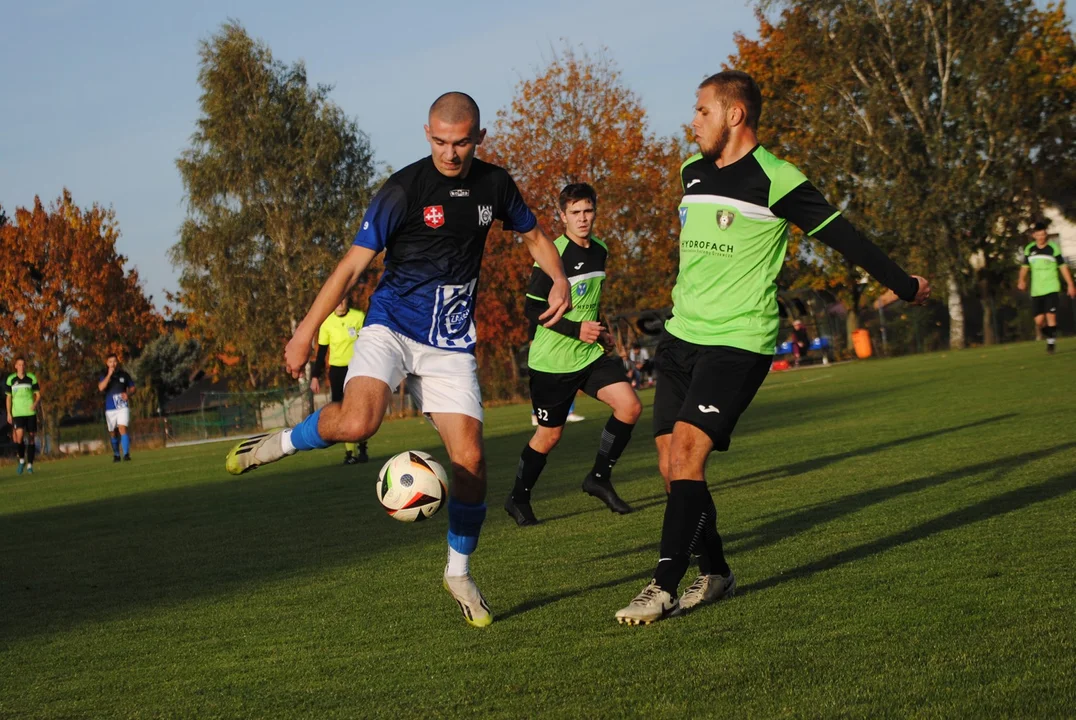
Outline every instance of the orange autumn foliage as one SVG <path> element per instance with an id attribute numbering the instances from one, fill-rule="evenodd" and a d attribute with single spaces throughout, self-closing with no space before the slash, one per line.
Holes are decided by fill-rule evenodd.
<path id="1" fill-rule="evenodd" d="M 124 271 L 125 257 L 115 251 L 119 230 L 113 211 L 94 205 L 86 210 L 76 206 L 67 190 L 47 209 L 36 196 L 32 209 L 17 208 L 11 221 L 0 228 L 0 252 L 6 261 L 0 264 L 0 355 L 7 367 L 15 355 L 24 356 L 41 383 L 47 432 L 55 427 L 60 417 L 80 407 L 96 409 L 99 398 L 95 373 L 103 366 L 106 353 L 116 352 L 126 361 L 160 329 L 160 319 L 142 289 L 136 270 Z"/>
<path id="2" fill-rule="evenodd" d="M 566 46 L 537 76 L 520 82 L 510 106 L 499 111 L 487 141 L 479 149 L 483 158 L 508 168 L 544 231 L 553 239 L 563 231 L 556 211 L 559 192 L 569 182 L 588 182 L 598 193 L 598 214 L 595 234 L 607 242 L 609 253 L 602 303 L 604 313 L 667 305 L 678 262 L 677 250 L 679 185 L 677 177 L 682 151 L 675 139 L 657 137 L 648 128 L 646 112 L 637 96 L 624 86 L 616 65 L 604 55 L 593 57 Z M 497 230 L 491 232 L 486 246 L 482 287 L 476 316 L 479 338 L 478 355 L 486 393 L 515 392 L 515 357 L 528 341 L 528 327 L 523 312 L 525 293 L 534 262 L 517 236 Z"/>

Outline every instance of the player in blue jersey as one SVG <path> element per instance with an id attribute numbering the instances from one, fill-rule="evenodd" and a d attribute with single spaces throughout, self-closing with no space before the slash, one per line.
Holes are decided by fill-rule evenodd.
<path id="1" fill-rule="evenodd" d="M 285 350 L 285 366 L 296 378 L 307 361 L 316 330 L 379 253 L 385 252 L 384 272 L 370 302 L 365 325 L 355 344 L 341 403 L 331 403 L 292 428 L 251 438 L 234 447 L 225 461 L 228 471 L 237 475 L 299 451 L 323 448 L 338 442 L 363 442 L 374 434 L 384 418 L 391 391 L 406 377 L 409 391 L 438 429 L 452 464 L 452 485 L 449 498 L 448 560 L 443 583 L 471 625 L 484 627 L 493 621 L 489 608 L 470 575 L 469 557 L 475 549 L 486 512 L 486 471 L 482 438 L 482 409 L 474 351 L 476 339 L 474 311 L 485 238 L 493 222 L 500 219 L 505 229 L 519 233 L 536 262 L 553 280 L 548 309 L 539 320 L 548 327 L 556 323 L 570 306 L 569 289 L 558 251 L 539 227 L 507 171 L 473 157 L 485 135 L 475 101 L 461 92 L 442 94 L 431 106 L 425 132 L 432 154 L 392 175 L 371 201 L 351 249 L 331 274 Z"/>
<path id="2" fill-rule="evenodd" d="M 128 427 L 130 423 L 129 410 L 129 400 L 135 389 L 133 379 L 120 365 L 116 353 L 110 353 L 106 359 L 106 368 L 100 375 L 98 381 L 98 390 L 103 393 L 105 404 L 105 417 L 113 453 L 113 462 L 121 462 L 120 452 L 122 447 L 122 459 L 130 462 L 130 439 L 128 433 Z"/>

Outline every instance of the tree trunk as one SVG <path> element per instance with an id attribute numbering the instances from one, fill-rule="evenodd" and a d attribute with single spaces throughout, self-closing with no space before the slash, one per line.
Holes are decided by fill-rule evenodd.
<path id="1" fill-rule="evenodd" d="M 965 348 L 965 318 L 959 286 L 954 276 L 950 275 L 947 282 L 948 296 L 948 305 L 950 320 L 950 350 L 956 350 Z"/>
<path id="2" fill-rule="evenodd" d="M 310 383 L 312 376 L 312 365 L 309 360 L 305 363 L 303 372 L 299 379 L 300 388 L 302 395 L 302 406 L 305 417 L 313 414 L 315 410 L 314 394 L 310 389 Z M 289 319 L 289 323 L 292 335 L 294 337 L 298 324 L 293 314 Z"/>
<path id="3" fill-rule="evenodd" d="M 995 331 L 994 305 L 989 282 L 986 278 L 979 279 L 980 300 L 982 312 L 983 332 L 983 339 L 984 345 L 992 345 L 997 344 L 997 339 Z"/>

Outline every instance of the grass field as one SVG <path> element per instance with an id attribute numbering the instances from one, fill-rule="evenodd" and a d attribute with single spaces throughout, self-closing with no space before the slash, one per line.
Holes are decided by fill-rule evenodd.
<path id="1" fill-rule="evenodd" d="M 487 630 L 469 628 L 440 584 L 445 549 L 446 513 L 418 526 L 393 522 L 375 505 L 374 476 L 387 455 L 411 447 L 444 455 L 432 430 L 420 419 L 388 423 L 371 443 L 372 464 L 344 468 L 339 450 L 307 453 L 237 479 L 223 473 L 224 444 L 142 452 L 133 463 L 113 466 L 106 456 L 39 465 L 35 476 L 18 476 L 8 467 L 0 484 L 0 717 L 482 717 L 1071 716 L 1076 712 L 1076 428 L 1076 345 L 1064 341 L 1053 358 L 1033 343 L 772 374 L 738 427 L 731 451 L 711 458 L 709 480 L 740 591 L 734 599 L 647 628 L 618 626 L 612 615 L 643 587 L 656 560 L 664 497 L 649 431 L 649 408 L 615 474 L 620 493 L 640 511 L 619 518 L 579 491 L 606 416 L 592 400 L 578 403 L 588 420 L 568 427 L 535 492 L 538 527 L 518 529 L 500 508 L 531 426 L 523 406 L 493 408 L 487 418 L 491 510 L 472 566 L 497 618 Z"/>

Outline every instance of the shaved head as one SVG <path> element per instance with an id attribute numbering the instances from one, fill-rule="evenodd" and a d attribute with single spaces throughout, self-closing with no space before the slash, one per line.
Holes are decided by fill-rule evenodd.
<path id="1" fill-rule="evenodd" d="M 438 97 L 430 107 L 429 116 L 431 120 L 435 118 L 447 124 L 455 125 L 467 122 L 473 123 L 473 128 L 477 129 L 481 127 L 479 107 L 472 97 L 462 92 L 449 92 Z"/>

